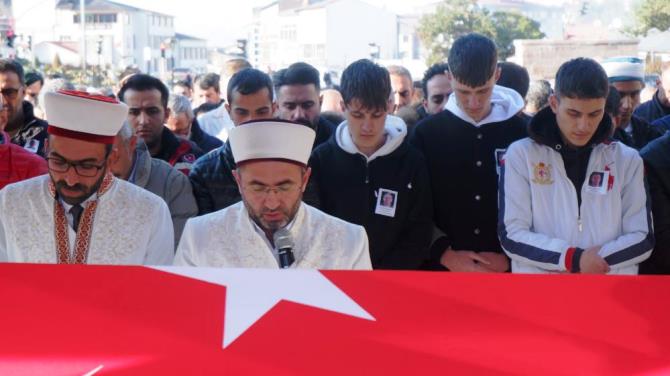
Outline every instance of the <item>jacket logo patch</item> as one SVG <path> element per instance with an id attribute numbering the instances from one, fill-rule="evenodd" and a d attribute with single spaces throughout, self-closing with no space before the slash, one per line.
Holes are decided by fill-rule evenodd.
<path id="1" fill-rule="evenodd" d="M 551 169 L 551 165 L 541 162 L 534 165 L 533 172 L 533 177 L 532 182 L 542 185 L 548 185 L 553 183 Z"/>

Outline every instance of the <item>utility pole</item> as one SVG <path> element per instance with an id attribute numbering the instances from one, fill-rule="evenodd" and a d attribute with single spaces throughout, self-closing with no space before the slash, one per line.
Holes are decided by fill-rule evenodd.
<path id="1" fill-rule="evenodd" d="M 86 25 L 85 4 L 85 0 L 80 0 L 80 14 L 81 36 L 81 47 L 82 69 L 82 76 L 85 82 L 87 77 L 86 70 L 87 70 L 86 63 L 87 50 L 86 49 Z"/>

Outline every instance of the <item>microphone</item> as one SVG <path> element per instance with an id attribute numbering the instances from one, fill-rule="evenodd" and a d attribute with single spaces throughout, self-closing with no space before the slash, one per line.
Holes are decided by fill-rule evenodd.
<path id="1" fill-rule="evenodd" d="M 290 233 L 287 229 L 283 228 L 278 230 L 273 234 L 273 238 L 275 246 L 278 251 L 279 262 L 280 268 L 284 269 L 289 267 L 295 260 L 292 250 L 294 247 L 294 243 L 292 237 Z"/>

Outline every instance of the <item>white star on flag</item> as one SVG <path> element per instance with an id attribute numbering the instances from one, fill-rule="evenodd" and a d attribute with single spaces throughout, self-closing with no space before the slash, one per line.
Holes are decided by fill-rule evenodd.
<path id="1" fill-rule="evenodd" d="M 360 318 L 374 321 L 374 318 L 317 270 L 297 269 L 284 270 L 264 269 L 232 269 L 210 268 L 180 267 L 151 267 L 154 269 L 226 287 L 225 317 L 223 339 L 223 348 L 227 347 L 280 301 L 285 300 Z"/>

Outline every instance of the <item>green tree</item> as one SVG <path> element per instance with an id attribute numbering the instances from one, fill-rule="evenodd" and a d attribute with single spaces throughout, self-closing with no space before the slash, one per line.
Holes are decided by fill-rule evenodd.
<path id="1" fill-rule="evenodd" d="M 628 32 L 637 36 L 645 36 L 650 29 L 655 28 L 661 31 L 665 31 L 670 29 L 670 1 L 666 0 L 645 0 L 637 7 L 635 11 L 636 25 L 633 29 L 629 29 Z"/>
<path id="2" fill-rule="evenodd" d="M 514 55 L 514 48 L 513 41 L 516 39 L 540 39 L 545 37 L 544 33 L 540 31 L 540 23 L 519 13 L 503 12 L 494 12 L 491 16 L 496 31 L 494 39 L 498 47 L 499 58 L 504 59 Z"/>
<path id="3" fill-rule="evenodd" d="M 429 52 L 427 64 L 431 65 L 437 62 L 444 61 L 448 55 L 452 43 L 459 37 L 472 32 L 480 33 L 494 40 L 498 46 L 500 57 L 505 58 L 513 54 L 513 47 L 512 40 L 517 39 L 536 39 L 543 38 L 544 34 L 540 31 L 539 23 L 520 14 L 505 12 L 496 12 L 492 14 L 487 10 L 478 6 L 475 0 L 444 0 L 437 8 L 434 13 L 423 16 L 419 23 L 418 32 L 422 42 Z"/>
<path id="4" fill-rule="evenodd" d="M 487 10 L 481 8 L 476 4 L 476 0 L 446 0 L 438 6 L 435 13 L 425 15 L 421 18 L 418 30 L 419 35 L 424 45 L 429 50 L 428 65 L 430 65 L 445 60 L 448 55 L 449 50 L 453 42 L 459 37 L 474 31 L 493 38 L 495 34 L 495 28 L 492 23 Z"/>

